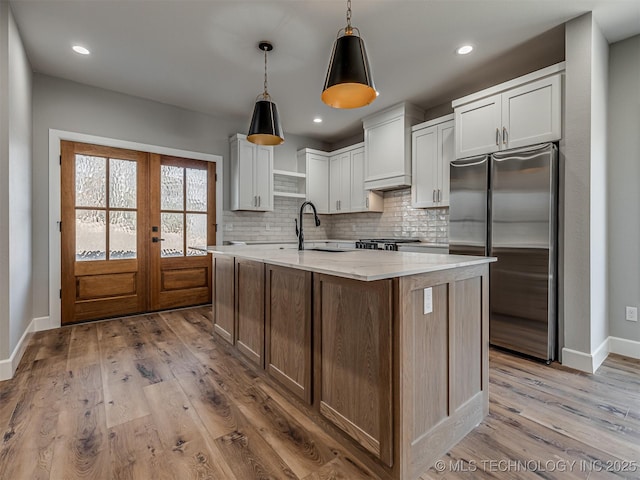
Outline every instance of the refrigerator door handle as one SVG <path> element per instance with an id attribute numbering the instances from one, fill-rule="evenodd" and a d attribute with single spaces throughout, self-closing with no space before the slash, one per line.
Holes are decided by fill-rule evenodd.
<path id="1" fill-rule="evenodd" d="M 451 167 L 456 168 L 468 167 L 471 166 L 480 165 L 487 162 L 487 158 L 485 157 L 481 160 L 476 162 L 460 164 L 454 162 L 453 160 L 450 164 Z"/>

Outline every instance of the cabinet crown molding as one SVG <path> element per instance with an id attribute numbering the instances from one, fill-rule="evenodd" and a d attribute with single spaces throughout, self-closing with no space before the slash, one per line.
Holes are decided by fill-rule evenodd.
<path id="1" fill-rule="evenodd" d="M 561 62 L 550 66 L 510 80 L 452 101 L 452 107 L 455 108 L 483 98 L 498 94 L 516 87 L 524 85 L 540 79 L 548 77 L 565 71 L 565 66 L 566 62 Z"/>

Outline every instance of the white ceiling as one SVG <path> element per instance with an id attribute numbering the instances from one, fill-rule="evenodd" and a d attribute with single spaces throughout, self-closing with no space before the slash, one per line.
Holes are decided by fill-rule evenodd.
<path id="1" fill-rule="evenodd" d="M 640 0 L 353 0 L 353 23 L 364 35 L 379 97 L 371 106 L 353 110 L 332 110 L 319 100 L 332 43 L 345 21 L 346 1 L 322 0 L 10 0 L 10 4 L 35 71 L 202 112 L 249 121 L 255 98 L 262 91 L 263 57 L 256 44 L 261 40 L 270 40 L 276 48 L 269 56 L 269 92 L 277 103 L 285 132 L 313 137 L 332 142 L 361 131 L 360 118 L 405 99 L 427 108 L 468 93 L 490 79 L 490 72 L 512 62 L 513 72 L 549 58 L 563 57 L 563 30 L 558 25 L 591 10 L 610 43 L 640 33 Z M 465 58 L 454 54 L 456 47 L 471 42 L 477 49 Z M 75 43 L 86 46 L 93 53 L 85 58 L 70 50 Z M 311 122 L 316 114 L 324 118 L 322 125 Z"/>

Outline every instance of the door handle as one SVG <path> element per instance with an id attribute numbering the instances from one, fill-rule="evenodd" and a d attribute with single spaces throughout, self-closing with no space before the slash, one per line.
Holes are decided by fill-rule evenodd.
<path id="1" fill-rule="evenodd" d="M 152 242 L 155 243 L 161 242 L 165 240 L 164 238 L 154 237 L 152 237 Z"/>
<path id="2" fill-rule="evenodd" d="M 507 132 L 506 127 L 503 126 L 503 134 L 502 132 L 503 144 L 505 144 L 506 146 L 507 142 L 508 135 Z"/>
<path id="3" fill-rule="evenodd" d="M 500 133 L 499 128 L 496 128 L 496 145 L 500 146 L 499 145 L 500 143 Z"/>

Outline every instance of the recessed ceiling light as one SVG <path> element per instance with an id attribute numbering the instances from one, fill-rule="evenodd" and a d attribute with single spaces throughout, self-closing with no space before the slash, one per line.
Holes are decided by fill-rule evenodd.
<path id="1" fill-rule="evenodd" d="M 456 50 L 456 53 L 460 55 L 465 55 L 471 53 L 473 50 L 473 46 L 469 45 L 463 45 Z"/>
<path id="2" fill-rule="evenodd" d="M 90 53 L 90 51 L 86 48 L 82 46 L 76 45 L 75 44 L 72 48 L 76 53 L 84 55 L 89 55 Z"/>
<path id="3" fill-rule="evenodd" d="M 322 123 L 323 119 L 319 117 L 315 117 L 313 120 L 314 123 Z"/>

